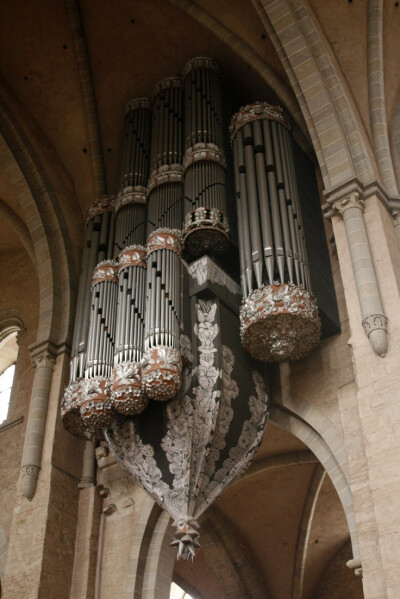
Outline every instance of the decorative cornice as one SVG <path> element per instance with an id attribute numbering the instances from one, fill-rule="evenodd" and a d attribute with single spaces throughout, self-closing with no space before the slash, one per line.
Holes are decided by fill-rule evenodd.
<path id="1" fill-rule="evenodd" d="M 240 129 L 246 124 L 256 120 L 262 120 L 266 119 L 275 121 L 286 127 L 290 131 L 292 131 L 292 124 L 290 119 L 281 106 L 272 105 L 266 102 L 256 102 L 256 103 L 244 106 L 232 117 L 229 129 L 231 142 L 232 142 L 238 131 Z"/>
<path id="2" fill-rule="evenodd" d="M 130 114 L 129 113 L 139 109 L 151 109 L 151 100 L 148 96 L 144 96 L 142 97 L 138 97 L 134 98 L 129 102 L 128 103 L 126 107 L 126 114 Z"/>
<path id="3" fill-rule="evenodd" d="M 152 93 L 152 99 L 154 100 L 155 97 L 162 92 L 167 89 L 178 88 L 183 88 L 183 78 L 179 75 L 175 75 L 177 76 L 168 77 L 161 80 L 154 86 Z"/>
<path id="4" fill-rule="evenodd" d="M 93 272 L 92 281 L 92 289 L 97 284 L 101 282 L 108 281 L 114 283 L 118 283 L 118 267 L 113 260 L 105 260 L 97 264 Z"/>
<path id="5" fill-rule="evenodd" d="M 134 245 L 124 248 L 120 253 L 118 259 L 118 273 L 121 273 L 122 270 L 128 267 L 133 267 L 133 266 L 146 268 L 146 247 L 139 245 Z"/>
<path id="6" fill-rule="evenodd" d="M 201 286 L 208 281 L 219 285 L 228 289 L 229 293 L 240 296 L 241 292 L 240 286 L 216 264 L 206 255 L 186 266 L 187 270 L 190 276 L 196 280 L 197 284 Z"/>
<path id="7" fill-rule="evenodd" d="M 211 143 L 200 142 L 186 150 L 183 160 L 183 170 L 185 171 L 192 165 L 200 161 L 211 161 L 219 164 L 222 168 L 226 169 L 226 159 L 223 150 L 216 145 Z"/>
<path id="8" fill-rule="evenodd" d="M 376 196 L 390 213 L 394 213 L 400 210 L 400 197 L 389 197 L 381 185 L 377 181 L 373 181 L 366 185 L 361 184 L 357 178 L 354 178 L 347 181 L 334 189 L 326 190 L 324 194 L 327 201 L 322 207 L 324 214 L 328 219 L 333 215 L 329 215 L 329 209 L 336 202 L 341 200 L 349 196 L 353 193 L 358 193 L 366 202 L 371 196 Z"/>
<path id="9" fill-rule="evenodd" d="M 87 226 L 90 220 L 96 216 L 101 214 L 107 211 L 112 211 L 114 207 L 113 204 L 114 200 L 114 196 L 104 196 L 100 199 L 97 199 L 92 202 L 89 207 L 86 214 L 85 221 L 85 226 Z"/>
<path id="10" fill-rule="evenodd" d="M 183 183 L 183 170 L 181 164 L 173 164 L 171 165 L 163 165 L 156 170 L 151 173 L 147 189 L 147 194 L 149 195 L 153 189 L 163 184 L 168 183 Z"/>
<path id="11" fill-rule="evenodd" d="M 198 56 L 200 57 L 195 57 L 188 61 L 183 70 L 183 77 L 185 78 L 192 70 L 203 69 L 209 69 L 215 71 L 221 77 L 221 69 L 219 65 L 213 58 L 206 56 Z"/>
<path id="12" fill-rule="evenodd" d="M 152 232 L 149 236 L 147 242 L 147 255 L 151 254 L 153 251 L 162 249 L 163 250 L 169 250 L 173 251 L 180 256 L 181 250 L 181 233 L 178 229 L 159 228 Z"/>
<path id="13" fill-rule="evenodd" d="M 116 199 L 114 204 L 116 213 L 124 206 L 130 204 L 146 204 L 147 200 L 147 189 L 142 186 L 128 186 L 121 190 L 118 195 Z"/>

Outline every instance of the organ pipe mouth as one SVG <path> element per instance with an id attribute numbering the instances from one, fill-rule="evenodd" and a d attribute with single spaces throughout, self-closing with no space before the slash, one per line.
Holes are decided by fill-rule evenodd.
<path id="1" fill-rule="evenodd" d="M 292 124 L 291 120 L 282 107 L 273 105 L 266 102 L 257 102 L 245 106 L 232 116 L 231 123 L 229 128 L 230 138 L 232 142 L 237 133 L 245 124 L 253 121 L 266 119 L 275 121 L 283 125 L 292 133 Z"/>
<path id="2" fill-rule="evenodd" d="M 217 62 L 212 58 L 208 56 L 199 56 L 193 58 L 188 61 L 183 70 L 183 77 L 185 78 L 191 71 L 201 69 L 209 69 L 215 71 L 221 77 L 221 68 Z"/>

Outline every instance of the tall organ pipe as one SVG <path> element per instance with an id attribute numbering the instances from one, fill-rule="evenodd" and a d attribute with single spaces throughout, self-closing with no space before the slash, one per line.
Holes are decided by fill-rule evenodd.
<path id="1" fill-rule="evenodd" d="M 320 324 L 316 302 L 311 292 L 304 238 L 298 201 L 294 167 L 290 121 L 281 108 L 265 103 L 257 103 L 245 107 L 233 116 L 230 129 L 233 148 L 238 219 L 239 223 L 239 242 L 243 299 L 240 318 L 242 343 L 253 357 L 267 361 L 295 360 L 305 355 L 318 343 L 320 335 Z"/>
<path id="2" fill-rule="evenodd" d="M 220 70 L 216 62 L 208 57 L 198 57 L 189 61 L 184 69 L 185 91 L 185 153 L 183 164 L 185 178 L 184 193 L 185 198 L 183 236 L 184 249 L 187 256 L 194 258 L 206 253 L 224 254 L 229 246 L 228 233 L 229 229 L 226 214 L 226 164 L 224 152 L 224 140 L 222 124 L 222 112 Z"/>

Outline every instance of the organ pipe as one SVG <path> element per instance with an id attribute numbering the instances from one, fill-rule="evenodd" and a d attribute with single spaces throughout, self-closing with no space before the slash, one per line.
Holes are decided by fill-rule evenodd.
<path id="1" fill-rule="evenodd" d="M 147 405 L 148 401 L 142 390 L 141 363 L 143 355 L 146 271 L 146 252 L 143 246 L 135 245 L 126 247 L 119 255 L 118 264 L 118 275 L 119 279 L 118 292 L 118 301 L 116 325 L 116 336 L 114 365 L 111 389 L 111 402 L 114 409 L 118 412 L 125 415 L 135 415 L 141 413 Z"/>
<path id="2" fill-rule="evenodd" d="M 145 349 L 142 367 L 142 376 L 145 392 L 151 398 L 162 401 L 172 398 L 177 392 L 181 384 L 181 358 L 179 350 L 179 328 L 181 319 L 180 308 L 180 271 L 181 263 L 180 259 L 181 247 L 180 231 L 171 229 L 159 229 L 150 234 L 147 244 L 147 285 L 145 333 Z"/>
<path id="3" fill-rule="evenodd" d="M 224 152 L 224 138 L 222 124 L 222 99 L 219 65 L 210 57 L 197 57 L 188 62 L 184 69 L 185 91 L 185 153 L 183 161 L 184 177 L 185 214 L 183 230 L 183 239 L 185 254 L 192 258 L 208 253 L 224 254 L 229 246 L 228 233 L 229 229 L 226 214 L 226 164 Z"/>
<path id="4" fill-rule="evenodd" d="M 70 381 L 76 381 L 83 377 L 86 365 L 86 348 L 90 311 L 91 282 L 93 270 L 96 264 L 109 256 L 112 248 L 113 226 L 113 198 L 105 197 L 100 200 L 95 201 L 88 209 L 85 226 L 85 236 L 80 279 L 74 332 L 72 346 L 70 368 Z"/>
<path id="5" fill-rule="evenodd" d="M 230 131 L 233 148 L 237 205 L 243 300 L 241 310 L 241 337 L 244 346 L 253 357 L 267 361 L 295 360 L 305 355 L 319 342 L 320 328 L 317 305 L 311 291 L 304 236 L 297 194 L 297 187 L 294 169 L 291 128 L 290 121 L 281 108 L 265 103 L 257 103 L 243 108 L 232 118 Z"/>

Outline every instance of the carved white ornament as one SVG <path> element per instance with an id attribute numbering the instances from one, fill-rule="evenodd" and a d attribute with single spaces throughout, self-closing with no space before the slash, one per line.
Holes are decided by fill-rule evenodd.
<path id="1" fill-rule="evenodd" d="M 155 447 L 143 442 L 133 419 L 116 421 L 104 434 L 115 458 L 128 472 L 174 519 L 178 528 L 176 544 L 184 557 L 192 557 L 197 539 L 196 520 L 213 500 L 247 468 L 261 441 L 267 420 L 267 400 L 261 375 L 255 370 L 252 375 L 255 392 L 247 401 L 249 416 L 238 422 L 232 447 L 227 447 L 228 436 L 235 414 L 234 402 L 239 400 L 239 386 L 232 376 L 235 364 L 235 358 L 230 348 L 222 345 L 221 370 L 217 364 L 219 326 L 216 321 L 217 303 L 210 301 L 199 301 L 196 306 L 197 322 L 193 330 L 199 341 L 198 350 L 198 364 L 193 371 L 193 380 L 197 382 L 190 392 L 165 404 L 164 413 L 165 433 Z M 182 530 L 186 530 L 190 538 L 182 545 Z"/>

